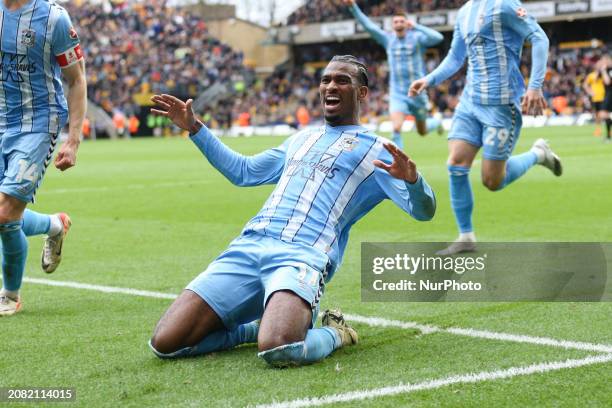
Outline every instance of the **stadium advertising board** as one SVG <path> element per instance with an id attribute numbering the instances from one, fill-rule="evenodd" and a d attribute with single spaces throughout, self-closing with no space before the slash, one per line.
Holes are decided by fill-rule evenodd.
<path id="1" fill-rule="evenodd" d="M 591 10 L 594 12 L 599 12 L 612 11 L 612 0 L 592 0 L 591 3 Z"/>
<path id="2" fill-rule="evenodd" d="M 434 14 L 427 14 L 421 15 L 417 17 L 417 23 L 427 26 L 443 26 L 447 25 L 448 17 L 446 13 L 436 13 Z"/>
<path id="3" fill-rule="evenodd" d="M 586 13 L 590 11 L 590 3 L 587 1 L 572 1 L 568 2 L 558 2 L 556 5 L 556 14 L 558 15 L 580 13 Z"/>
<path id="4" fill-rule="evenodd" d="M 529 14 L 536 18 L 544 18 L 551 17 L 555 16 L 555 3 L 551 1 L 542 2 L 524 3 L 523 5 L 527 12 Z"/>
<path id="5" fill-rule="evenodd" d="M 342 21 L 338 22 L 323 24 L 321 26 L 321 36 L 325 38 L 332 37 L 343 37 L 350 36 L 355 34 L 355 23 L 352 21 Z"/>

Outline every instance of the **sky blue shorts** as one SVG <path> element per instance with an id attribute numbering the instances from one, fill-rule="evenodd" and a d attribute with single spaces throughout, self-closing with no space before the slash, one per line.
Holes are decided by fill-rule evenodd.
<path id="1" fill-rule="evenodd" d="M 522 116 L 519 104 L 497 105 L 482 105 L 473 103 L 467 98 L 463 98 L 455 111 L 452 125 L 448 136 L 449 140 L 456 139 L 463 140 L 477 147 L 483 147 L 483 158 L 489 160 L 498 160 L 505 161 L 510 157 L 517 143 L 522 125 Z"/>
<path id="2" fill-rule="evenodd" d="M 426 94 L 422 93 L 414 97 L 409 97 L 408 95 L 404 95 L 391 93 L 390 98 L 390 113 L 398 112 L 413 115 L 417 121 L 426 121 L 428 114 L 428 98 Z"/>
<path id="3" fill-rule="evenodd" d="M 52 157 L 57 141 L 57 135 L 45 133 L 17 132 L 9 130 L 0 136 L 0 153 L 1 157 L 0 164 L 0 192 L 16 198 L 24 202 L 34 202 L 34 197 Z"/>
<path id="4" fill-rule="evenodd" d="M 239 236 L 230 244 L 229 248 L 210 264 L 207 269 L 192 281 L 186 288 L 198 294 L 220 317 L 227 329 L 231 330 L 239 325 L 261 318 L 267 301 L 274 292 L 284 290 L 292 291 L 305 301 L 312 308 L 312 323 L 313 327 L 318 314 L 320 299 L 323 293 L 328 268 L 328 257 L 323 253 L 311 247 L 295 243 L 289 243 L 270 237 L 254 233 Z"/>

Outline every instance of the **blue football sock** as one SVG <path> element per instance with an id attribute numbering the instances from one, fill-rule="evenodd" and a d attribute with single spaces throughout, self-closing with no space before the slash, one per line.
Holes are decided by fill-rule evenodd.
<path id="1" fill-rule="evenodd" d="M 257 338 L 259 327 L 259 322 L 253 322 L 241 325 L 231 331 L 225 330 L 221 330 L 211 333 L 196 345 L 191 347 L 186 347 L 170 354 L 164 354 L 159 352 L 153 348 L 149 341 L 149 344 L 154 353 L 161 358 L 175 358 L 195 356 L 211 353 L 212 352 L 226 350 L 245 343 L 253 343 L 257 342 Z"/>
<path id="2" fill-rule="evenodd" d="M 458 227 L 461 233 L 473 232 L 472 218 L 472 214 L 474 202 L 473 195 L 470 183 L 469 176 L 470 168 L 461 166 L 454 166 L 448 165 L 450 180 L 450 192 L 451 206 L 454 212 Z"/>
<path id="3" fill-rule="evenodd" d="M 427 118 L 426 123 L 426 128 L 428 133 L 434 131 L 438 129 L 441 123 L 441 120 L 436 118 L 430 117 L 432 118 Z"/>
<path id="4" fill-rule="evenodd" d="M 528 151 L 528 152 L 518 155 L 510 157 L 506 164 L 506 174 L 504 179 L 499 189 L 501 189 L 505 187 L 522 176 L 532 167 L 537 163 L 538 159 L 536 154 L 532 151 Z"/>
<path id="5" fill-rule="evenodd" d="M 316 362 L 321 360 L 328 356 L 335 350 L 341 346 L 341 341 L 338 334 L 334 329 L 327 327 L 311 329 L 307 332 L 305 340 L 277 347 L 273 349 L 258 353 L 258 356 L 262 358 L 269 364 L 275 366 L 302 365 Z"/>
<path id="6" fill-rule="evenodd" d="M 32 236 L 36 235 L 47 234 L 49 231 L 51 221 L 50 220 L 50 215 L 42 214 L 26 209 L 23 215 L 22 226 L 23 231 L 26 236 Z"/>
<path id="7" fill-rule="evenodd" d="M 2 243 L 2 252 L 3 256 L 2 261 L 3 286 L 6 290 L 14 292 L 19 290 L 21 286 L 24 272 L 28 249 L 28 243 L 25 235 L 21 227 L 22 222 L 20 220 L 0 225 L 0 235 Z"/>
<path id="8" fill-rule="evenodd" d="M 394 131 L 392 135 L 392 139 L 395 144 L 401 149 L 403 148 L 403 140 L 401 134 L 401 132 L 398 132 Z"/>

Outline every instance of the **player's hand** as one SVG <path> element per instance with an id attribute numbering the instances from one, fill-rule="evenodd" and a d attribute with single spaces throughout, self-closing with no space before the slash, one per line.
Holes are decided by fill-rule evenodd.
<path id="1" fill-rule="evenodd" d="M 54 164 L 57 169 L 64 171 L 72 167 L 76 164 L 76 154 L 79 146 L 79 142 L 75 142 L 71 140 L 69 140 L 63 143 L 54 161 Z"/>
<path id="2" fill-rule="evenodd" d="M 412 83 L 409 89 L 408 95 L 412 97 L 414 97 L 418 95 L 426 89 L 428 85 L 426 78 L 422 78 L 417 80 Z"/>
<path id="3" fill-rule="evenodd" d="M 544 110 L 548 106 L 541 90 L 537 89 L 529 89 L 526 93 L 523 99 L 521 108 L 524 115 L 525 114 L 537 116 L 542 115 Z"/>
<path id="4" fill-rule="evenodd" d="M 404 180 L 411 184 L 415 183 L 418 178 L 418 174 L 416 165 L 403 151 L 393 144 L 389 142 L 383 144 L 385 148 L 393 158 L 393 162 L 389 164 L 379 160 L 374 160 L 373 163 L 376 167 L 380 168 L 388 172 L 392 176 L 398 179 Z"/>
<path id="5" fill-rule="evenodd" d="M 353 6 L 355 4 L 355 0 L 342 0 L 343 3 L 348 6 Z"/>
<path id="6" fill-rule="evenodd" d="M 184 130 L 192 131 L 197 121 L 192 108 L 193 99 L 190 99 L 185 102 L 171 95 L 164 94 L 160 95 L 154 95 L 151 99 L 159 108 L 152 108 L 151 111 L 153 114 L 163 116 L 168 118 L 176 125 Z"/>

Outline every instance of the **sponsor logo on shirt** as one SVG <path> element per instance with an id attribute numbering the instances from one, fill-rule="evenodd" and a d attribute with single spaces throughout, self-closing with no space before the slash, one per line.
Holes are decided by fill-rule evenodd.
<path id="1" fill-rule="evenodd" d="M 330 179 L 334 177 L 339 168 L 331 167 L 334 161 L 335 155 L 326 152 L 316 151 L 311 151 L 302 160 L 290 159 L 287 165 L 289 177 L 296 175 L 299 175 L 305 179 L 314 180 L 315 178 L 316 172 L 320 172 Z"/>
<path id="2" fill-rule="evenodd" d="M 33 62 L 29 62 L 26 54 L 16 54 L 4 52 L 0 52 L 0 81 L 5 82 L 7 81 L 19 83 L 24 82 L 23 74 L 27 73 L 31 74 L 36 72 L 36 64 Z"/>
<path id="3" fill-rule="evenodd" d="M 79 38 L 78 37 L 77 31 L 73 28 L 75 27 L 70 27 L 69 32 L 69 37 L 74 40 L 75 39 Z"/>
<path id="4" fill-rule="evenodd" d="M 517 16 L 521 18 L 525 18 L 527 15 L 527 11 L 526 9 L 521 7 L 517 9 Z"/>

